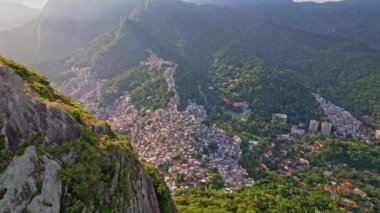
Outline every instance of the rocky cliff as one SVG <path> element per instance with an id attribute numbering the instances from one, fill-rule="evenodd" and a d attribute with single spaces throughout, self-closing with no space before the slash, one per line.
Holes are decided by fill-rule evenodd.
<path id="1" fill-rule="evenodd" d="M 80 128 L 77 122 L 57 107 L 54 107 L 54 105 L 42 102 L 38 96 L 24 83 L 23 79 L 3 63 L 0 63 L 0 121 L 1 119 L 0 125 L 3 136 L 5 137 L 6 147 L 15 150 L 21 142 L 24 135 L 34 135 L 40 133 L 44 135 L 44 144 L 49 145 L 62 143 L 64 141 L 69 141 L 78 138 L 80 133 Z"/>
<path id="2" fill-rule="evenodd" d="M 106 123 L 97 120 L 70 99 L 62 95 L 49 86 L 49 82 L 45 78 L 22 66 L 0 56 L 0 207 L 0 212 L 100 212 L 104 211 L 121 212 L 176 212 L 175 207 L 163 208 L 162 197 L 157 198 L 155 186 L 152 184 L 152 180 L 133 153 L 128 140 L 112 132 Z M 170 197 L 165 197 L 166 202 L 171 202 Z"/>

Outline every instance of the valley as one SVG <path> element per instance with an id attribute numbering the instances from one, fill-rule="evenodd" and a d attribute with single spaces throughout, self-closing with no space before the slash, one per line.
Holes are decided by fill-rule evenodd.
<path id="1" fill-rule="evenodd" d="M 0 55 L 0 77 L 0 211 L 9 212 L 162 212 L 166 213 L 221 212 L 378 212 L 380 208 L 380 58 L 378 25 L 380 6 L 375 0 L 349 0 L 321 4 L 309 3 L 296 3 L 290 0 L 192 0 L 77 0 L 49 0 L 39 15 L 28 23 L 0 33 Z"/>
<path id="2" fill-rule="evenodd" d="M 313 132 L 306 132 L 308 127 L 298 126 L 304 133 L 299 133 L 292 129 L 282 128 L 270 132 L 271 137 L 262 138 L 232 129 L 221 130 L 227 126 L 208 125 L 203 124 L 208 117 L 205 107 L 189 100 L 186 109 L 182 111 L 178 110 L 179 97 L 174 76 L 176 72 L 177 66 L 174 62 L 166 61 L 150 51 L 151 56 L 139 63 L 142 68 L 153 73 L 158 73 L 167 85 L 167 90 L 172 96 L 167 99 L 166 107 L 157 109 L 141 106 L 136 106 L 130 91 L 118 91 L 122 95 L 111 104 L 106 105 L 102 104 L 101 91 L 107 87 L 109 80 L 102 80 L 93 76 L 88 68 L 71 68 L 71 74 L 72 78 L 57 85 L 64 92 L 74 97 L 95 114 L 109 122 L 112 128 L 130 137 L 134 151 L 138 154 L 139 158 L 156 166 L 172 194 L 177 196 L 185 189 L 205 188 L 211 190 L 220 190 L 234 194 L 243 186 L 249 187 L 254 186 L 256 178 L 260 183 L 263 174 L 273 173 L 285 178 L 289 178 L 297 184 L 308 190 L 312 187 L 324 192 L 333 183 L 342 184 L 348 180 L 338 174 L 345 170 L 357 172 L 345 164 L 328 164 L 323 160 L 317 160 L 315 156 L 325 152 L 324 150 L 331 146 L 331 141 Z M 373 131 L 342 108 L 332 104 L 317 94 L 311 94 L 315 99 L 337 130 L 333 133 L 344 140 L 349 136 L 364 143 L 372 144 Z M 355 192 L 361 192 L 361 198 L 350 200 L 348 205 L 364 205 L 368 207 L 373 206 L 377 200 L 370 183 L 356 182 Z M 325 179 L 317 184 L 307 177 L 316 172 L 327 174 Z M 255 112 L 244 110 L 237 115 L 242 119 L 246 119 L 244 123 L 249 124 L 250 116 Z M 336 194 L 330 190 L 332 194 L 343 207 L 347 204 L 339 199 L 353 198 L 349 195 Z M 357 171 L 365 178 L 374 180 L 380 177 L 375 173 L 365 173 Z M 210 88 L 214 91 L 222 85 L 225 89 L 231 83 L 237 82 L 229 80 L 227 84 L 215 84 Z M 225 104 L 240 108 L 237 104 L 228 102 L 224 99 Z M 230 114 L 230 108 L 225 108 L 223 113 Z M 237 125 L 237 121 L 231 120 L 230 124 Z M 375 154 L 370 154 L 372 161 Z M 80 86 L 67 86 L 71 84 Z"/>
<path id="3" fill-rule="evenodd" d="M 133 147 L 141 159 L 154 165 L 161 171 L 170 190 L 173 194 L 176 189 L 205 186 L 213 182 L 210 172 L 212 168 L 217 169 L 224 183 L 217 189 L 223 189 L 230 192 L 242 185 L 251 185 L 254 181 L 248 177 L 248 173 L 238 164 L 242 153 L 240 147 L 241 139 L 231 138 L 222 130 L 216 127 L 209 127 L 201 123 L 207 116 L 205 108 L 190 101 L 185 111 L 181 112 L 177 110 L 179 99 L 174 78 L 176 67 L 174 63 L 165 60 L 152 53 L 148 59 L 139 64 L 152 72 L 160 72 L 161 77 L 167 82 L 168 91 L 172 94 L 167 105 L 167 109 L 152 110 L 143 108 L 139 110 L 133 105 L 133 101 L 128 91 L 124 91 L 125 95 L 120 97 L 111 105 L 99 108 L 100 90 L 105 81 L 89 77 L 89 70 L 85 68 L 74 68 L 70 71 L 76 76 L 56 87 L 64 93 L 70 95 L 89 110 L 98 116 L 107 120 L 115 130 L 130 136 Z M 81 85 L 79 88 L 70 86 L 72 84 Z"/>

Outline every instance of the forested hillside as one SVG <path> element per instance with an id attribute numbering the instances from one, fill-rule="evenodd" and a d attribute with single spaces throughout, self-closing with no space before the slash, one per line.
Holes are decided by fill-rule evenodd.
<path id="1" fill-rule="evenodd" d="M 380 6 L 380 2 L 376 0 L 347 0 L 322 4 L 312 2 L 296 3 L 290 0 L 273 0 L 269 1 L 259 0 L 239 0 L 235 1 L 223 0 L 189 0 L 189 2 L 200 4 L 207 4 L 224 5 L 252 17 L 263 17 L 277 21 L 291 26 L 326 35 L 336 35 L 365 43 L 370 46 L 376 48 L 380 48 L 380 41 L 379 26 L 380 15 L 378 11 Z"/>
<path id="2" fill-rule="evenodd" d="M 238 54 L 242 61 L 258 56 L 268 64 L 287 71 L 281 75 L 285 78 L 295 78 L 300 85 L 310 92 L 316 92 L 341 106 L 346 108 L 359 117 L 366 115 L 370 117 L 375 125 L 379 122 L 379 100 L 376 84 L 379 78 L 379 52 L 361 43 L 331 35 L 323 35 L 305 31 L 265 18 L 252 17 L 233 9 L 209 5 L 205 6 L 193 5 L 178 1 L 159 0 L 149 2 L 144 9 L 137 9 L 133 18 L 124 19 L 114 31 L 98 38 L 66 59 L 58 61 L 45 63 L 40 66 L 46 75 L 57 78 L 63 71 L 73 66 L 80 67 L 92 67 L 93 72 L 103 78 L 114 78 L 128 69 L 137 66 L 149 56 L 148 49 L 156 53 L 161 57 L 174 62 L 178 64 L 176 79 L 183 106 L 187 103 L 187 99 L 194 99 L 202 103 L 204 101 L 198 91 L 198 86 L 207 89 L 207 82 L 203 79 L 209 79 L 212 74 L 212 66 L 215 54 L 231 47 L 236 46 L 233 54 Z M 312 106 L 314 102 L 309 98 L 300 98 L 296 102 L 304 102 L 297 106 L 305 105 Z M 292 114 L 299 112 L 298 118 L 305 117 L 299 107 L 290 105 Z M 298 93 L 299 87 L 289 86 L 285 95 Z M 267 109 L 266 116 L 281 108 Z M 294 103 L 292 98 L 285 96 L 287 103 Z M 271 75 L 265 71 L 262 75 Z"/>

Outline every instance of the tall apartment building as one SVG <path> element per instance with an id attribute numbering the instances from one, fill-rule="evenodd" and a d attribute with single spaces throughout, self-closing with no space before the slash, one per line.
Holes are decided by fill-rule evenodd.
<path id="1" fill-rule="evenodd" d="M 311 120 L 309 126 L 309 131 L 312 132 L 317 132 L 318 131 L 319 123 L 319 122 L 315 120 Z"/>
<path id="2" fill-rule="evenodd" d="M 332 124 L 327 122 L 323 122 L 322 125 L 321 134 L 325 136 L 330 136 L 332 129 Z"/>

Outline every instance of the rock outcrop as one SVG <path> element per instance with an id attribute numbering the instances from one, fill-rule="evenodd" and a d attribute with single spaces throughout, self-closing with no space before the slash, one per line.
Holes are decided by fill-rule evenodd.
<path id="1" fill-rule="evenodd" d="M 137 175 L 135 177 L 131 177 L 131 181 L 135 183 L 130 186 L 132 187 L 129 194 L 130 200 L 129 206 L 127 212 L 133 213 L 136 212 L 159 213 L 160 211 L 159 204 L 157 200 L 156 196 L 150 196 L 155 194 L 155 190 L 151 183 L 151 179 L 143 169 L 137 166 L 135 171 Z"/>
<path id="2" fill-rule="evenodd" d="M 70 141 L 79 137 L 80 131 L 79 125 L 66 113 L 54 106 L 44 102 L 24 83 L 23 79 L 3 63 L 0 62 L 0 121 L 1 133 L 5 136 L 6 146 L 12 150 L 16 149 L 26 135 L 33 136 L 37 134 L 41 134 L 44 135 L 44 144 L 49 145 L 55 144 L 58 145 L 66 141 Z"/>
<path id="3" fill-rule="evenodd" d="M 128 141 L 109 130 L 108 125 L 104 125 L 69 99 L 51 88 L 43 77 L 22 66 L 0 57 L 0 138 L 5 145 L 0 147 L 0 212 L 8 213 L 19 212 L 40 212 L 45 213 L 66 212 L 71 206 L 73 200 L 81 205 L 70 211 L 94 212 L 104 209 L 116 212 L 132 212 L 150 213 L 160 212 L 160 205 L 151 179 L 132 151 Z M 83 190 L 74 190 L 93 178 L 100 182 L 90 186 L 96 189 L 88 192 L 100 192 L 103 194 L 80 196 Z M 46 91 L 54 95 L 53 99 L 44 97 Z M 34 78 L 42 79 L 41 82 L 34 82 Z M 81 167 L 85 170 L 74 170 Z M 87 169 L 92 173 L 88 176 Z M 112 176 L 111 180 L 105 178 Z"/>
<path id="4" fill-rule="evenodd" d="M 26 209 L 32 212 L 59 212 L 60 208 L 60 202 L 62 191 L 62 184 L 58 177 L 58 172 L 61 168 L 60 164 L 46 155 L 38 156 L 35 147 L 32 146 L 27 148 L 22 156 L 15 157 L 2 175 L 0 175 L 0 188 L 7 191 L 6 192 L 0 202 L 0 212 L 8 213 L 15 212 L 20 212 Z"/>

